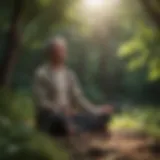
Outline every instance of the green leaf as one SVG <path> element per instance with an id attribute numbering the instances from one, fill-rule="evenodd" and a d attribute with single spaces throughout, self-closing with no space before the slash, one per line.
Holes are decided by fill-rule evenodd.
<path id="1" fill-rule="evenodd" d="M 145 54 L 142 54 L 136 58 L 135 58 L 131 60 L 130 61 L 128 64 L 128 70 L 131 71 L 138 69 L 142 67 L 147 63 L 147 59 L 149 54 L 148 52 L 145 52 Z"/>
<path id="2" fill-rule="evenodd" d="M 130 41 L 121 46 L 119 50 L 119 56 L 121 57 L 125 57 L 133 54 L 139 52 L 145 52 L 146 50 L 146 48 L 143 42 L 144 41 L 140 41 L 142 40 L 140 39 L 135 38 Z"/>
<path id="3" fill-rule="evenodd" d="M 53 0 L 39 0 L 40 5 L 43 5 L 41 6 L 46 7 L 50 5 L 52 1 L 53 4 Z"/>
<path id="4" fill-rule="evenodd" d="M 160 79 L 160 59 L 156 58 L 158 59 L 154 58 L 156 59 L 152 59 L 149 64 L 149 70 L 150 70 L 148 78 L 149 78 L 149 80 L 153 81 L 159 79 Z"/>

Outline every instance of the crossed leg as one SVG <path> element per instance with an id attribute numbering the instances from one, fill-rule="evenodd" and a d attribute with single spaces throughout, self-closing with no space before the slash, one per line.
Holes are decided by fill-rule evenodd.
<path id="1" fill-rule="evenodd" d="M 70 154 L 72 159 L 77 159 L 75 160 L 79 159 L 77 158 L 84 159 L 85 156 L 87 151 L 88 151 L 91 146 L 91 143 L 93 139 L 92 133 L 95 131 L 100 129 L 104 127 L 104 126 L 107 122 L 107 116 L 102 115 L 102 116 L 97 117 L 87 114 L 78 114 L 68 119 L 67 119 L 64 117 L 57 115 L 53 115 L 47 112 L 43 120 L 45 123 L 44 126 L 46 126 L 45 124 L 50 124 L 48 129 L 46 130 L 51 136 L 56 137 L 56 138 L 64 149 Z M 78 126 L 78 131 L 70 134 L 70 127 L 68 126 L 66 126 L 66 120 L 68 120 Z M 48 120 L 44 120 L 46 119 L 47 116 Z M 69 124 L 68 122 L 67 125 Z"/>

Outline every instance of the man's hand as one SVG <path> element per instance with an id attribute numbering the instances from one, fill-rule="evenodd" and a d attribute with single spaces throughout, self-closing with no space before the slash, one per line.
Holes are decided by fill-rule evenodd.
<path id="1" fill-rule="evenodd" d="M 53 112 L 54 114 L 54 109 L 52 107 L 48 107 L 46 108 L 49 112 Z"/>
<path id="2" fill-rule="evenodd" d="M 63 107 L 62 112 L 67 116 L 72 116 L 76 114 L 77 112 L 76 111 L 72 109 L 67 107 Z"/>
<path id="3" fill-rule="evenodd" d="M 112 114 L 114 110 L 113 106 L 109 105 L 103 105 L 100 110 L 101 114 Z"/>

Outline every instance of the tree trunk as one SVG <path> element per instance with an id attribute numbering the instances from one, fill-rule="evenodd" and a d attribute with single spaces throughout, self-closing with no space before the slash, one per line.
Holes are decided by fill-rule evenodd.
<path id="1" fill-rule="evenodd" d="M 2 58 L 2 63 L 0 65 L 0 87 L 9 87 L 11 84 L 11 79 L 14 67 L 16 63 L 17 55 L 17 49 L 19 46 L 20 38 L 19 40 L 18 27 L 20 19 L 21 12 L 22 6 L 22 0 L 14 0 L 13 9 L 12 15 L 10 28 L 9 30 L 8 37 L 6 45 L 6 50 L 5 48 L 4 56 Z"/>
<path id="2" fill-rule="evenodd" d="M 155 9 L 153 5 L 152 7 L 152 2 L 151 4 L 152 0 L 140 0 L 141 3 L 145 10 L 149 15 L 156 25 L 159 30 L 160 30 L 160 12 L 156 10 L 156 7 Z M 158 4 L 160 3 L 158 2 L 157 2 Z"/>

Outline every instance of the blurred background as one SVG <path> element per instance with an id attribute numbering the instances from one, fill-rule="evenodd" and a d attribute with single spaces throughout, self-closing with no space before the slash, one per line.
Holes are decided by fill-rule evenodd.
<path id="1" fill-rule="evenodd" d="M 44 46 L 47 39 L 53 36 L 64 36 L 68 42 L 68 52 L 69 56 L 67 64 L 76 72 L 82 87 L 87 98 L 96 104 L 108 103 L 116 106 L 116 113 L 111 123 L 111 129 L 133 129 L 141 130 L 150 135 L 158 137 L 160 134 L 160 39 L 160 0 L 79 0 L 6 0 L 0 2 L 0 86 L 1 90 L 0 97 L 0 153 L 0 159 L 22 158 L 25 152 L 27 154 L 26 159 L 53 159 L 52 150 L 55 145 L 49 142 L 49 139 L 33 130 L 34 120 L 34 110 L 31 91 L 34 71 L 37 66 L 45 62 Z M 57 152 L 56 156 L 62 155 Z M 40 148 L 42 145 L 45 149 Z"/>

